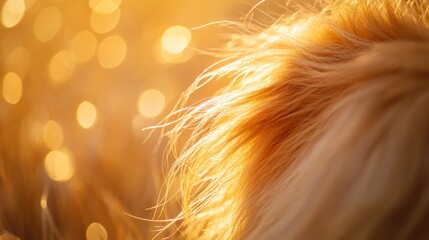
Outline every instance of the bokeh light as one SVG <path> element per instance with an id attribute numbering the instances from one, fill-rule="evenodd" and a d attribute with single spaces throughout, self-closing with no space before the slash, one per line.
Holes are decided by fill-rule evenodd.
<path id="1" fill-rule="evenodd" d="M 22 0 L 6 0 L 3 5 L 2 11 L 1 14 L 1 21 L 3 25 L 4 26 L 8 28 L 14 27 L 16 25 L 20 22 L 24 15 L 25 11 L 25 2 Z"/>
<path id="2" fill-rule="evenodd" d="M 49 121 L 45 123 L 42 134 L 45 145 L 49 148 L 53 150 L 55 149 L 59 149 L 61 147 L 63 140 L 63 132 L 61 127 L 57 122 L 53 120 L 49 120 Z"/>
<path id="3" fill-rule="evenodd" d="M 186 28 L 182 26 L 173 26 L 165 30 L 165 31 L 162 36 L 161 42 L 163 50 L 170 54 L 174 54 L 175 55 L 179 54 L 184 51 L 186 47 L 187 47 L 191 40 L 191 32 Z"/>
<path id="4" fill-rule="evenodd" d="M 43 148 L 43 152 L 47 151 L 46 150 L 46 144 L 44 143 L 43 136 L 43 129 L 45 125 L 49 120 L 50 119 L 50 115 L 46 107 L 47 106 L 35 105 L 37 106 L 32 106 L 26 118 L 25 124 L 27 128 L 26 129 L 26 136 L 31 145 L 36 147 L 37 145 L 37 148 Z"/>
<path id="5" fill-rule="evenodd" d="M 97 118 L 97 111 L 95 106 L 91 103 L 87 101 L 83 101 L 78 107 L 76 115 L 77 119 L 78 122 L 81 127 L 85 129 L 90 128 L 93 126 Z"/>
<path id="6" fill-rule="evenodd" d="M 40 201 L 40 204 L 42 208 L 43 209 L 47 208 L 47 195 L 45 194 L 43 194 Z"/>
<path id="7" fill-rule="evenodd" d="M 58 32 L 62 24 L 63 19 L 62 14 L 57 7 L 50 6 L 43 9 L 38 15 L 35 20 L 34 25 L 34 33 L 37 39 L 42 42 L 47 42 L 54 38 Z"/>
<path id="8" fill-rule="evenodd" d="M 117 25 L 120 19 L 121 13 L 120 8 L 117 8 L 117 9 L 110 13 L 101 13 L 94 11 L 91 12 L 90 20 L 90 24 L 93 30 L 97 33 L 107 33 L 114 29 Z"/>
<path id="9" fill-rule="evenodd" d="M 147 118 L 143 116 L 139 113 L 133 118 L 132 123 L 132 128 L 135 134 L 140 135 L 142 133 L 142 129 L 145 127 L 147 127 Z"/>
<path id="10" fill-rule="evenodd" d="M 158 56 L 162 62 L 178 64 L 181 63 L 183 63 L 191 59 L 193 55 L 193 52 L 189 50 L 191 49 L 186 48 L 184 51 L 178 54 L 172 54 L 166 51 L 162 50 L 160 51 L 162 52 L 158 53 L 161 56 Z"/>
<path id="11" fill-rule="evenodd" d="M 221 34 L 226 32 L 224 27 L 198 27 L 214 21 L 225 19 L 237 20 L 241 15 L 235 9 L 240 0 L 199 1 L 195 0 L 176 1 L 162 0 L 153 1 L 95 0 L 76 1 L 70 0 L 0 0 L 0 180 L 3 190 L 0 207 L 0 240 L 7 239 L 13 234 L 26 239 L 84 239 L 88 229 L 88 239 L 155 239 L 167 237 L 169 231 L 156 238 L 154 230 L 159 223 L 133 220 L 123 214 L 125 212 L 144 218 L 152 218 L 154 212 L 148 209 L 156 205 L 162 183 L 162 155 L 166 141 L 160 141 L 162 129 L 149 130 L 172 111 L 179 98 L 197 76 L 217 59 L 199 53 L 198 49 L 221 48 L 226 41 Z M 204 87 L 188 100 L 193 103 L 212 94 L 222 82 L 217 81 Z M 249 9 L 243 7 L 241 13 Z M 104 230 L 95 231 L 93 227 Z"/>
<path id="12" fill-rule="evenodd" d="M 145 91 L 139 96 L 138 101 L 138 109 L 141 114 L 146 117 L 150 117 L 150 118 L 158 116 L 163 110 L 165 105 L 165 98 L 163 94 L 158 90 L 154 89 L 150 89 Z"/>
<path id="13" fill-rule="evenodd" d="M 121 0 L 90 0 L 89 3 L 90 6 L 93 11 L 102 14 L 108 14 L 113 12 L 118 9 L 121 3 Z"/>
<path id="14" fill-rule="evenodd" d="M 106 230 L 104 226 L 101 224 L 97 222 L 93 222 L 87 227 L 86 234 L 86 239 L 89 240 L 106 240 L 108 239 L 108 235 Z"/>
<path id="15" fill-rule="evenodd" d="M 122 37 L 117 35 L 113 35 L 106 38 L 101 42 L 99 47 L 98 54 L 98 58 L 99 62 L 102 67 L 107 69 L 114 68 L 121 64 L 125 58 L 127 53 L 127 45 L 125 41 Z"/>
<path id="16" fill-rule="evenodd" d="M 47 173 L 50 178 L 55 181 L 60 181 L 60 182 L 69 180 L 74 174 L 75 170 L 73 162 L 69 154 L 64 150 L 63 151 L 57 150 L 53 150 L 47 154 L 45 158 L 44 164 L 46 173 Z"/>
<path id="17" fill-rule="evenodd" d="M 94 34 L 89 31 L 82 31 L 78 33 L 73 37 L 70 49 L 73 58 L 76 62 L 83 63 L 88 61 L 92 58 L 95 53 L 97 45 L 97 41 L 95 36 L 94 35 Z"/>
<path id="18" fill-rule="evenodd" d="M 14 72 L 17 74 L 22 78 L 26 75 L 30 66 L 30 56 L 27 49 L 23 47 L 18 47 L 11 51 L 11 52 L 7 57 L 6 62 L 5 60 L 6 68 L 10 71 Z"/>
<path id="19" fill-rule="evenodd" d="M 49 74 L 53 83 L 62 83 L 66 81 L 72 74 L 74 70 L 75 66 L 71 53 L 67 50 L 62 50 L 53 56 L 49 64 Z"/>
<path id="20" fill-rule="evenodd" d="M 24 0 L 26 7 L 26 9 L 30 9 L 34 4 L 34 2 L 35 4 L 37 0 Z"/>
<path id="21" fill-rule="evenodd" d="M 4 76 L 3 80 L 2 91 L 5 101 L 11 104 L 15 104 L 19 102 L 21 98 L 22 94 L 22 88 L 23 88 L 21 79 L 20 78 L 16 73 L 10 72 Z"/>

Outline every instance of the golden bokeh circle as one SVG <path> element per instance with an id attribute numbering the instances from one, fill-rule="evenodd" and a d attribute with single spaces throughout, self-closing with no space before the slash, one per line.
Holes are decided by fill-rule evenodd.
<path id="1" fill-rule="evenodd" d="M 57 150 L 53 150 L 47 154 L 44 162 L 45 170 L 48 175 L 52 180 L 61 182 L 69 180 L 74 174 L 75 171 L 74 164 L 70 156 L 66 151 Z"/>
<path id="2" fill-rule="evenodd" d="M 17 25 L 22 19 L 24 15 L 26 9 L 25 2 L 22 0 L 6 0 L 3 4 L 2 10 L 1 13 L 1 22 L 3 26 L 7 28 L 11 28 Z"/>
<path id="3" fill-rule="evenodd" d="M 53 120 L 48 120 L 43 127 L 42 133 L 42 137 L 43 141 L 47 147 L 53 150 L 55 149 L 59 149 L 61 147 L 63 140 L 63 133 L 62 128 L 59 123 Z"/>
<path id="4" fill-rule="evenodd" d="M 37 16 L 34 23 L 34 29 L 33 29 L 35 36 L 39 41 L 43 42 L 47 42 L 54 38 L 62 26 L 63 18 L 61 11 L 56 7 L 50 6 L 43 9 Z"/>
<path id="5" fill-rule="evenodd" d="M 52 81 L 52 82 L 57 83 L 62 83 L 69 79 L 73 72 L 75 67 L 75 62 L 74 62 L 70 51 L 66 50 L 62 50 L 53 56 L 49 63 L 49 74 Z"/>
<path id="6" fill-rule="evenodd" d="M 158 116 L 163 110 L 165 106 L 165 102 L 166 102 L 164 94 L 158 90 L 154 89 L 149 89 L 141 93 L 138 99 L 138 109 L 140 113 L 141 114 L 146 117 L 152 118 Z"/>
<path id="7" fill-rule="evenodd" d="M 161 43 L 163 51 L 167 52 L 167 53 L 176 55 L 182 53 L 189 44 L 191 40 L 192 35 L 190 31 L 190 30 L 185 27 L 181 26 L 173 26 L 164 31 L 164 32 L 161 39 Z"/>
<path id="8" fill-rule="evenodd" d="M 125 41 L 121 36 L 117 35 L 113 35 L 106 38 L 101 42 L 98 51 L 98 58 L 100 65 L 104 68 L 109 69 L 114 68 L 120 65 L 124 60 L 127 54 L 127 45 Z"/>
<path id="9" fill-rule="evenodd" d="M 102 14 L 108 14 L 113 12 L 119 8 L 121 3 L 121 0 L 90 0 L 89 3 L 90 8 L 95 12 Z"/>
<path id="10" fill-rule="evenodd" d="M 108 235 L 106 230 L 104 226 L 101 224 L 97 222 L 93 222 L 87 227 L 86 234 L 86 239 L 89 240 L 106 240 L 108 239 Z"/>
<path id="11" fill-rule="evenodd" d="M 20 100 L 22 96 L 23 87 L 21 78 L 15 73 L 13 72 L 8 72 L 3 79 L 2 90 L 2 92 L 4 100 L 10 104 L 17 104 Z"/>
<path id="12" fill-rule="evenodd" d="M 120 7 L 112 12 L 107 14 L 101 13 L 94 11 L 91 12 L 90 19 L 90 24 L 94 32 L 102 34 L 103 33 L 107 33 L 113 30 L 117 25 L 120 19 L 121 14 Z"/>
<path id="13" fill-rule="evenodd" d="M 76 117 L 79 124 L 82 128 L 86 129 L 90 128 L 95 124 L 97 117 L 97 112 L 96 108 L 92 103 L 87 101 L 83 101 L 78 107 L 76 114 Z"/>
<path id="14" fill-rule="evenodd" d="M 81 31 L 74 36 L 71 43 L 70 50 L 74 61 L 79 63 L 83 63 L 88 61 L 92 58 L 96 51 L 97 44 L 97 40 L 93 33 L 89 31 Z"/>

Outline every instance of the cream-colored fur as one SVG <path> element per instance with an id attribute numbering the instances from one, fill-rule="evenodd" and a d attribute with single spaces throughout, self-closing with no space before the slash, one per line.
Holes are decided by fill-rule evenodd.
<path id="1" fill-rule="evenodd" d="M 230 43 L 230 62 L 206 74 L 191 87 L 190 93 L 206 81 L 216 77 L 230 79 L 231 83 L 223 92 L 200 105 L 188 109 L 169 133 L 172 138 L 172 150 L 180 139 L 180 135 L 191 129 L 192 135 L 171 169 L 168 179 L 166 200 L 177 197 L 182 211 L 167 227 L 177 230 L 176 236 L 187 239 L 429 239 L 429 109 L 429 2 L 424 0 L 343 0 L 319 2 L 291 17 L 284 16 L 272 26 L 256 35 L 238 36 Z"/>

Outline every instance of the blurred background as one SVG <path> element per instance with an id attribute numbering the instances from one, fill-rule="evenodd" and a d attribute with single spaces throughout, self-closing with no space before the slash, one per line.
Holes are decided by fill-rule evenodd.
<path id="1" fill-rule="evenodd" d="M 248 0 L 71 0 L 1 0 L 0 60 L 0 239 L 152 239 L 157 233 L 154 229 L 160 224 L 132 218 L 125 213 L 148 219 L 152 218 L 154 211 L 149 209 L 155 205 L 162 182 L 162 156 L 166 140 L 160 140 L 160 131 L 155 130 L 146 141 L 150 131 L 142 131 L 143 128 L 158 124 L 173 108 L 182 93 L 203 70 L 215 62 L 215 58 L 201 52 L 224 46 L 233 30 L 216 24 L 200 28 L 195 28 L 209 23 L 227 20 L 240 22 L 258 1 Z M 221 86 L 222 82 L 211 84 L 195 94 L 191 102 L 207 98 Z"/>

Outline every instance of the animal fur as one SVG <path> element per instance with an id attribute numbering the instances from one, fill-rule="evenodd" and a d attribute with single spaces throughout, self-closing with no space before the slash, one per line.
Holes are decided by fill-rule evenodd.
<path id="1" fill-rule="evenodd" d="M 429 239 L 429 81 L 429 2 L 425 0 L 327 0 L 304 8 L 292 17 L 284 16 L 273 25 L 258 34 L 237 36 L 229 45 L 231 62 L 202 76 L 191 88 L 190 93 L 206 81 L 216 78 L 230 79 L 230 84 L 222 93 L 187 111 L 169 134 L 174 149 L 182 134 L 191 128 L 192 135 L 171 169 L 167 186 L 167 196 L 177 197 L 182 211 L 167 227 L 176 230 L 178 238 L 195 239 L 423 239 Z M 180 191 L 171 191 L 177 185 Z"/>

